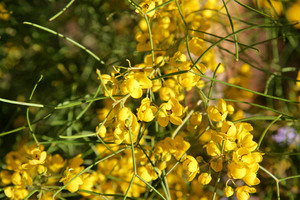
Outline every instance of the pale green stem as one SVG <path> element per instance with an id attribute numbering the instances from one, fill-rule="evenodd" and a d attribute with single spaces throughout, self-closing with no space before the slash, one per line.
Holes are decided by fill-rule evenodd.
<path id="1" fill-rule="evenodd" d="M 163 196 L 151 185 L 138 175 L 135 176 L 137 177 L 142 181 L 148 186 L 156 193 L 163 199 L 166 200 L 164 196 Z"/>
<path id="2" fill-rule="evenodd" d="M 30 103 L 17 101 L 11 100 L 0 98 L 0 101 L 3 102 L 12 104 L 24 106 L 35 107 L 43 108 L 45 106 L 41 104 Z"/>
<path id="3" fill-rule="evenodd" d="M 33 138 L 35 141 L 38 147 L 39 145 L 39 141 L 38 141 L 31 125 L 29 117 L 29 107 L 27 107 L 26 112 L 26 118 L 29 129 L 31 134 L 32 134 Z M 34 93 L 37 87 L 38 83 L 42 80 L 43 76 L 42 74 L 41 76 L 35 85 L 33 89 L 29 98 L 29 101 L 31 101 Z"/>
<path id="4" fill-rule="evenodd" d="M 280 115 L 270 123 L 266 128 L 262 134 L 257 145 L 256 151 L 257 149 L 258 151 L 261 144 L 264 137 L 269 129 L 275 122 L 279 120 L 282 115 Z"/>
<path id="5" fill-rule="evenodd" d="M 224 0 L 222 0 L 224 6 L 229 20 L 231 28 L 233 33 L 235 32 L 233 23 L 229 12 L 226 4 Z M 237 36 L 238 35 L 234 34 L 235 45 L 236 55 L 236 61 L 240 60 L 239 59 L 239 55 L 238 44 Z"/>
<path id="6" fill-rule="evenodd" d="M 68 9 L 75 1 L 76 0 L 71 0 L 62 10 L 55 15 L 49 19 L 49 21 L 53 21 L 55 19 Z"/>
<path id="7" fill-rule="evenodd" d="M 300 175 L 294 175 L 296 176 L 292 176 L 284 178 L 278 180 L 278 182 L 280 182 L 291 179 L 300 178 Z"/>
<path id="8" fill-rule="evenodd" d="M 76 46 L 80 48 L 89 54 L 102 64 L 105 64 L 104 61 L 103 61 L 96 55 L 88 49 L 82 45 L 75 41 L 70 38 L 63 35 L 48 28 L 44 27 L 40 25 L 29 22 L 23 22 L 23 24 L 30 25 L 40 29 L 48 32 L 58 36 L 65 39 L 70 42 Z"/>

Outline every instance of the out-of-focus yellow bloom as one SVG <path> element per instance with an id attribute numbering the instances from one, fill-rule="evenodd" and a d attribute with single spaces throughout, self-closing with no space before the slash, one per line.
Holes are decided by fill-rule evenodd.
<path id="1" fill-rule="evenodd" d="M 8 171 L 0 171 L 0 184 L 1 186 L 10 184 L 11 182 L 11 177 L 12 173 Z"/>
<path id="2" fill-rule="evenodd" d="M 281 1 L 275 0 L 269 0 L 271 1 L 265 0 L 253 0 L 253 2 L 255 5 L 257 1 L 258 2 L 260 7 L 264 8 L 266 11 L 273 15 L 278 15 L 278 16 L 282 14 L 283 6 Z"/>
<path id="3" fill-rule="evenodd" d="M 104 138 L 106 136 L 107 130 L 105 126 L 105 125 L 98 124 L 100 125 L 96 127 L 96 133 L 98 133 L 98 135 L 102 138 Z M 99 129 L 100 126 L 100 131 Z"/>
<path id="4" fill-rule="evenodd" d="M 189 42 L 189 48 L 191 52 L 192 53 L 196 56 L 201 56 L 205 49 L 206 45 L 205 41 L 197 37 L 193 37 Z"/>
<path id="5" fill-rule="evenodd" d="M 0 19 L 4 20 L 8 20 L 10 18 L 10 14 L 9 13 L 5 8 L 4 4 L 0 3 Z"/>
<path id="6" fill-rule="evenodd" d="M 23 200 L 29 193 L 27 189 L 17 186 L 13 187 L 9 186 L 11 187 L 6 187 L 4 190 L 5 195 L 9 198 L 15 200 Z"/>
<path id="7" fill-rule="evenodd" d="M 286 15 L 287 20 L 291 23 L 293 24 L 296 23 L 298 24 L 294 25 L 295 28 L 300 29 L 300 11 L 299 13 L 300 7 L 300 1 L 297 1 L 291 5 L 288 9 Z M 298 81 L 297 83 L 299 83 Z"/>
<path id="8" fill-rule="evenodd" d="M 233 77 L 230 78 L 228 82 L 231 84 L 239 86 L 246 88 L 248 88 L 252 77 L 252 73 L 250 65 L 246 64 L 243 64 L 240 68 L 237 75 Z M 245 99 L 253 97 L 253 93 L 240 89 L 233 87 L 227 87 L 226 89 L 225 87 L 224 94 L 225 98 L 227 98 L 239 100 L 245 100 Z"/>
<path id="9" fill-rule="evenodd" d="M 66 160 L 65 160 L 58 154 L 53 155 L 53 157 L 50 153 L 47 157 L 47 158 L 46 162 L 48 167 L 50 171 L 56 173 L 54 172 L 58 172 L 61 168 L 62 169 L 66 163 Z"/>
<path id="10" fill-rule="evenodd" d="M 300 71 L 299 69 L 298 74 L 296 80 L 297 80 L 296 85 L 298 87 L 300 87 Z M 299 2 L 299 4 L 300 4 L 300 3 Z"/>
<path id="11" fill-rule="evenodd" d="M 149 182 L 153 180 L 156 180 L 158 177 L 155 171 L 152 166 L 148 166 L 148 165 L 146 166 L 142 166 L 137 169 L 137 173 L 147 182 Z"/>
<path id="12" fill-rule="evenodd" d="M 72 158 L 69 162 L 69 167 L 72 168 L 78 168 L 82 163 L 83 165 L 83 159 L 81 158 L 82 154 L 78 154 L 76 157 Z"/>
<path id="13" fill-rule="evenodd" d="M 223 162 L 222 157 L 218 157 L 220 158 L 213 159 L 210 164 L 211 168 L 216 172 L 220 172 L 223 168 Z"/>
<path id="14" fill-rule="evenodd" d="M 193 125 L 197 125 L 197 126 L 201 124 L 202 120 L 202 114 L 199 112 L 194 112 L 191 117 L 190 120 L 191 124 Z"/>

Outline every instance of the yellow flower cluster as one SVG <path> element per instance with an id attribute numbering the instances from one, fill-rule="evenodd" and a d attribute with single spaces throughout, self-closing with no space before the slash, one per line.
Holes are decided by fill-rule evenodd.
<path id="1" fill-rule="evenodd" d="M 234 107 L 226 103 L 223 99 L 219 99 L 217 106 L 213 105 L 208 106 L 207 99 L 202 98 L 204 106 L 194 102 L 197 91 L 203 96 L 204 81 L 200 78 L 207 71 L 221 73 L 225 70 L 224 65 L 217 62 L 213 49 L 206 51 L 208 47 L 205 36 L 203 32 L 207 31 L 214 16 L 210 11 L 219 7 L 215 0 L 209 0 L 202 4 L 196 0 L 169 1 L 165 0 L 143 0 L 136 8 L 136 12 L 143 16 L 135 30 L 136 48 L 138 52 L 146 52 L 143 62 L 127 68 L 114 66 L 114 71 L 108 74 L 97 72 L 104 98 L 104 107 L 97 111 L 99 122 L 95 135 L 104 144 L 92 147 L 96 154 L 105 159 L 101 160 L 89 168 L 83 167 L 84 161 L 81 154 L 71 159 L 65 159 L 59 154 L 52 155 L 47 153 L 42 145 L 29 147 L 24 145 L 17 151 L 9 153 L 6 157 L 6 168 L 0 172 L 1 178 L 1 185 L 5 186 L 5 195 L 11 199 L 24 199 L 31 191 L 38 190 L 40 199 L 51 199 L 58 186 L 62 186 L 70 192 L 80 194 L 85 199 L 102 199 L 102 195 L 108 194 L 112 196 L 141 197 L 149 192 L 148 187 L 157 194 L 165 193 L 165 196 L 175 199 L 198 199 L 201 195 L 205 200 L 208 195 L 204 194 L 205 186 L 215 179 L 215 172 L 226 172 L 228 179 L 223 188 L 224 195 L 228 197 L 234 194 L 234 186 L 238 200 L 249 200 L 249 193 L 255 193 L 253 186 L 260 183 L 257 173 L 263 154 L 256 150 L 257 144 L 253 139 L 251 132 L 254 128 L 248 123 L 237 123 L 227 120 L 228 116 L 234 113 Z M 237 77 L 232 78 L 229 82 L 246 88 L 251 78 L 249 66 L 243 65 Z M 227 94 L 240 95 L 240 98 L 250 97 L 249 93 L 238 92 L 234 89 L 228 89 Z M 208 136 L 204 145 L 199 143 L 198 139 L 202 135 Z M 246 184 L 237 186 L 235 180 L 241 180 Z M 187 182 L 191 182 L 191 191 L 187 186 Z M 196 146 L 197 151 L 189 151 Z M 231 180 L 233 187 L 227 185 Z M 199 12 L 202 8 L 207 11 Z M 155 191 L 157 185 L 161 186 Z"/>
<path id="2" fill-rule="evenodd" d="M 62 158 L 59 154 L 52 155 L 47 153 L 44 149 L 44 145 L 38 145 L 40 146 L 33 145 L 29 147 L 25 144 L 21 144 L 16 151 L 12 151 L 8 153 L 5 157 L 5 161 L 6 165 L 4 169 L 0 173 L 1 180 L 0 182 L 1 186 L 4 186 L 4 192 L 7 197 L 11 199 L 20 200 L 25 198 L 29 193 L 32 188 L 39 189 L 40 193 L 38 195 L 42 199 L 50 199 L 53 194 L 52 191 L 45 188 L 47 186 L 54 185 L 59 182 L 59 178 L 61 170 L 66 167 L 67 161 Z"/>

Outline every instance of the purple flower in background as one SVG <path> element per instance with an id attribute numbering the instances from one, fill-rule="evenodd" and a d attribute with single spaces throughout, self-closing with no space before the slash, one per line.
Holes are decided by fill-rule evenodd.
<path id="1" fill-rule="evenodd" d="M 278 129 L 277 133 L 278 134 L 272 135 L 272 139 L 277 142 L 280 143 L 287 142 L 285 143 L 290 144 L 294 141 L 295 141 L 299 140 L 299 136 L 296 132 L 294 128 L 290 127 L 282 127 Z"/>

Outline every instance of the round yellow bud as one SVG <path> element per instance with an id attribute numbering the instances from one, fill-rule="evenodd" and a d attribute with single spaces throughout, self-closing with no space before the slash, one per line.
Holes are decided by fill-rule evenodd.
<path id="1" fill-rule="evenodd" d="M 224 193 L 226 197 L 229 197 L 233 195 L 234 193 L 234 191 L 232 187 L 228 186 L 226 186 L 223 190 Z"/>
<path id="2" fill-rule="evenodd" d="M 212 179 L 211 175 L 207 173 L 201 173 L 198 178 L 198 182 L 202 185 L 205 185 L 209 184 Z"/>

